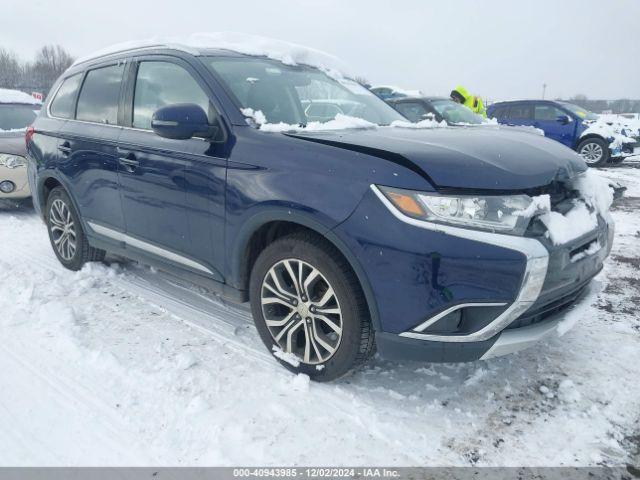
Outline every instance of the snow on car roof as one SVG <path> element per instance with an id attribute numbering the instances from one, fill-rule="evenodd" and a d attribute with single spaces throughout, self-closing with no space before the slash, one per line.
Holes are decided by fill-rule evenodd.
<path id="1" fill-rule="evenodd" d="M 285 41 L 255 35 L 236 32 L 213 32 L 211 33 L 195 33 L 187 36 L 155 37 L 144 40 L 124 42 L 110 46 L 78 59 L 74 62 L 73 66 L 107 55 L 145 48 L 168 48 L 180 50 L 193 54 L 202 54 L 202 50 L 226 50 L 252 56 L 263 56 L 280 62 L 287 65 L 308 65 L 339 76 L 351 76 L 345 64 L 336 57 L 321 51 Z"/>
<path id="2" fill-rule="evenodd" d="M 0 103 L 10 103 L 31 104 L 38 105 L 42 103 L 30 95 L 18 90 L 6 89 L 0 88 Z"/>
<path id="3" fill-rule="evenodd" d="M 395 93 L 401 94 L 403 95 L 415 97 L 420 97 L 424 95 L 420 90 L 416 90 L 404 89 L 396 86 L 390 85 L 375 85 L 370 88 L 371 90 L 380 89 L 388 89 Z"/>

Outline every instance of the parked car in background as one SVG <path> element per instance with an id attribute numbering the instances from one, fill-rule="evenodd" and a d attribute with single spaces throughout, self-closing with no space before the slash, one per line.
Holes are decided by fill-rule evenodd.
<path id="1" fill-rule="evenodd" d="M 627 156 L 640 154 L 640 129 L 629 126 L 625 127 L 624 122 L 607 120 L 574 104 L 560 101 L 534 100 L 500 102 L 490 105 L 487 111 L 488 116 L 497 119 L 501 124 L 534 126 L 544 131 L 546 137 L 553 139 L 577 151 L 589 166 L 601 166 L 609 162 L 620 162 Z"/>
<path id="2" fill-rule="evenodd" d="M 423 94 L 418 90 L 411 90 L 403 89 L 399 87 L 386 85 L 379 86 L 373 86 L 368 89 L 377 96 L 384 100 L 395 98 L 410 97 L 420 96 Z"/>
<path id="3" fill-rule="evenodd" d="M 482 127 L 499 126 L 495 120 L 489 120 L 480 115 L 476 114 L 467 107 L 448 98 L 440 97 L 420 97 L 403 97 L 387 99 L 386 102 L 410 121 L 416 123 L 429 120 L 439 123 L 443 122 L 450 126 L 457 127 Z M 544 135 L 543 131 L 534 127 L 524 126 L 510 126 L 502 125 L 499 127 L 505 129 L 518 130 L 532 134 Z"/>
<path id="4" fill-rule="evenodd" d="M 24 136 L 26 128 L 33 123 L 40 109 L 40 102 L 29 95 L 20 91 L 4 89 L 0 89 L 0 199 L 11 199 L 18 200 L 30 197 L 30 191 L 27 179 L 27 166 Z"/>
<path id="5" fill-rule="evenodd" d="M 418 122 L 427 119 L 432 119 L 438 122 L 443 121 L 452 126 L 459 125 L 479 125 L 485 123 L 484 118 L 476 114 L 466 107 L 447 98 L 441 97 L 427 97 L 417 96 L 415 97 L 407 97 L 393 98 L 386 100 L 388 104 L 412 122 Z"/>
<path id="6" fill-rule="evenodd" d="M 289 52 L 280 41 L 269 56 L 254 56 L 271 41 L 243 36 L 237 44 L 218 35 L 199 35 L 193 40 L 117 48 L 75 63 L 55 84 L 43 111 L 27 134 L 30 176 L 35 206 L 46 222 L 53 251 L 63 266 L 76 271 L 87 262 L 101 260 L 109 251 L 150 264 L 217 291 L 238 302 L 249 301 L 257 329 L 268 350 L 287 368 L 322 381 L 346 375 L 378 350 L 384 357 L 431 361 L 470 361 L 514 352 L 556 332 L 562 310 L 575 303 L 610 251 L 614 231 L 601 201 L 593 205 L 586 165 L 573 153 L 546 138 L 506 129 L 416 128 L 386 103 L 349 78 L 326 74 L 324 58 L 295 46 Z M 542 217 L 574 210 L 586 220 L 557 239 Z M 353 117 L 338 113 L 321 123 L 322 113 L 308 111 L 314 105 L 350 105 Z"/>

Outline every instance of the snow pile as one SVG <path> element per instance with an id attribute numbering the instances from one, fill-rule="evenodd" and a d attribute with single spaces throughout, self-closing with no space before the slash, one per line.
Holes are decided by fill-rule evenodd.
<path id="1" fill-rule="evenodd" d="M 575 254 L 570 257 L 570 262 L 574 263 L 580 260 L 596 253 L 602 248 L 602 245 L 596 240 L 589 245 L 586 249 L 579 252 Z"/>
<path id="2" fill-rule="evenodd" d="M 627 136 L 640 136 L 640 118 L 628 118 L 620 115 L 612 114 L 599 114 L 599 120 L 606 123 L 616 129 L 623 130 Z"/>
<path id="3" fill-rule="evenodd" d="M 574 179 L 571 184 L 571 188 L 580 192 L 580 199 L 575 200 L 573 208 L 565 214 L 559 212 L 551 211 L 550 199 L 549 195 L 543 195 L 532 197 L 532 202 L 527 208 L 514 214 L 528 218 L 537 216 L 547 228 L 548 236 L 554 245 L 564 244 L 590 232 L 598 226 L 597 214 L 606 219 L 610 218 L 609 209 L 613 201 L 613 190 L 607 180 L 596 174 L 593 170 L 589 169 Z"/>
<path id="4" fill-rule="evenodd" d="M 39 105 L 42 103 L 30 95 L 23 92 L 17 90 L 7 89 L 0 88 L 0 103 L 13 103 L 28 104 Z"/>
<path id="5" fill-rule="evenodd" d="M 238 32 L 203 32 L 184 36 L 154 37 L 144 40 L 124 42 L 110 46 L 78 59 L 73 65 L 106 55 L 137 48 L 166 46 L 188 51 L 195 54 L 201 49 L 213 49 L 228 50 L 251 56 L 263 56 L 280 62 L 287 65 L 306 65 L 318 68 L 335 78 L 339 78 L 350 75 L 346 66 L 342 61 L 331 55 L 318 50 L 280 40 Z"/>
<path id="6" fill-rule="evenodd" d="M 241 113 L 249 120 L 248 124 L 253 124 L 258 126 L 263 125 L 267 123 L 266 117 L 261 110 L 255 110 L 251 108 L 242 108 Z"/>
<path id="7" fill-rule="evenodd" d="M 531 202 L 527 208 L 522 210 L 516 211 L 515 210 L 514 215 L 523 217 L 530 218 L 538 214 L 542 214 L 551 211 L 550 196 L 546 194 L 533 197 Z"/>
<path id="8" fill-rule="evenodd" d="M 376 129 L 380 127 L 376 124 L 360 118 L 342 114 L 337 114 L 334 119 L 326 122 L 311 121 L 305 125 L 288 124 L 283 122 L 277 123 L 268 123 L 266 117 L 262 111 L 249 108 L 244 108 L 240 111 L 248 118 L 248 123 L 258 126 L 261 131 L 273 133 L 284 132 L 294 132 L 325 131 L 355 129 Z M 426 119 L 416 123 L 397 120 L 390 124 L 391 128 L 427 129 L 436 128 L 444 128 L 448 126 L 444 121 L 440 122 L 430 119 Z"/>
<path id="9" fill-rule="evenodd" d="M 577 177 L 573 182 L 573 187 L 579 191 L 588 204 L 595 208 L 600 215 L 607 218 L 609 214 L 609 210 L 613 202 L 613 191 L 609 181 L 596 173 L 592 169 L 588 169 L 587 171 Z"/>
<path id="10" fill-rule="evenodd" d="M 334 119 L 326 122 L 310 122 L 305 125 L 288 124 L 283 122 L 277 123 L 268 123 L 265 116 L 262 111 L 249 108 L 244 108 L 240 111 L 251 121 L 248 123 L 253 123 L 259 127 L 261 131 L 274 133 L 283 132 L 318 131 L 343 130 L 350 129 L 374 129 L 379 126 L 363 119 L 342 114 L 337 114 Z"/>
<path id="11" fill-rule="evenodd" d="M 442 128 L 448 127 L 448 124 L 444 120 L 440 122 L 430 118 L 429 118 L 416 122 L 412 122 L 400 120 L 393 121 L 390 125 L 391 127 L 396 128 L 423 129 Z"/>
<path id="12" fill-rule="evenodd" d="M 635 137 L 640 137 L 640 121 L 609 115 L 608 115 L 606 116 L 601 116 L 596 120 L 585 120 L 584 124 L 589 126 L 581 134 L 580 138 L 593 134 L 601 136 L 610 142 L 609 146 L 614 156 L 624 155 L 622 151 L 623 145 L 627 143 L 634 143 L 638 141 Z"/>
<path id="13" fill-rule="evenodd" d="M 297 356 L 290 352 L 286 352 L 277 346 L 273 345 L 273 355 L 288 364 L 294 367 L 298 367 L 300 364 L 300 360 Z"/>
<path id="14" fill-rule="evenodd" d="M 564 215 L 558 212 L 551 211 L 544 214 L 539 217 L 547 228 L 550 239 L 554 245 L 561 245 L 578 238 L 594 230 L 598 226 L 596 214 L 590 211 L 584 203 L 580 202 L 575 205 L 571 210 Z"/>

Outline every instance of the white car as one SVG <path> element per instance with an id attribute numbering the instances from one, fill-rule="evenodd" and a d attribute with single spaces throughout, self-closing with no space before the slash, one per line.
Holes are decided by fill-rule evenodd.
<path id="1" fill-rule="evenodd" d="M 27 178 L 27 167 L 24 135 L 26 128 L 32 124 L 40 110 L 41 102 L 27 94 L 16 90 L 0 89 L 0 199 L 10 198 L 18 200 L 30 197 L 31 194 Z"/>

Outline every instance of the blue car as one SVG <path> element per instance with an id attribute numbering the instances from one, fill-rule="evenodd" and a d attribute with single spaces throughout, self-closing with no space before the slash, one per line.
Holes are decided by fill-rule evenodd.
<path id="1" fill-rule="evenodd" d="M 600 120 L 597 115 L 571 103 L 559 101 L 535 100 L 524 100 L 493 103 L 487 110 L 487 116 L 497 119 L 499 123 L 511 125 L 531 126 L 543 130 L 546 137 L 557 141 L 578 152 L 589 166 L 595 167 L 604 165 L 609 162 L 620 162 L 627 156 L 640 153 L 640 131 L 620 131 L 616 127 L 601 123 L 600 128 L 589 128 Z M 629 142 L 617 144 L 614 140 L 617 135 L 629 136 Z"/>
<path id="2" fill-rule="evenodd" d="M 370 358 L 377 349 L 383 357 L 424 361 L 471 361 L 517 351 L 556 331 L 560 313 L 578 300 L 610 251 L 613 229 L 601 215 L 593 229 L 566 243 L 554 246 L 540 220 L 519 213 L 531 208 L 534 196 L 549 195 L 552 211 L 564 212 L 580 199 L 580 193 L 570 185 L 587 170 L 579 156 L 546 138 L 516 131 L 408 128 L 409 123 L 388 105 L 355 82 L 313 67 L 233 51 L 174 43 L 164 45 L 156 43 L 97 56 L 75 64 L 59 78 L 34 125 L 27 132 L 30 181 L 36 207 L 47 226 L 53 251 L 64 267 L 75 270 L 112 252 L 165 270 L 237 302 L 249 302 L 257 330 L 269 351 L 287 368 L 323 382 L 343 376 Z M 323 105 L 313 109 L 313 122 L 307 117 L 311 104 Z"/>

